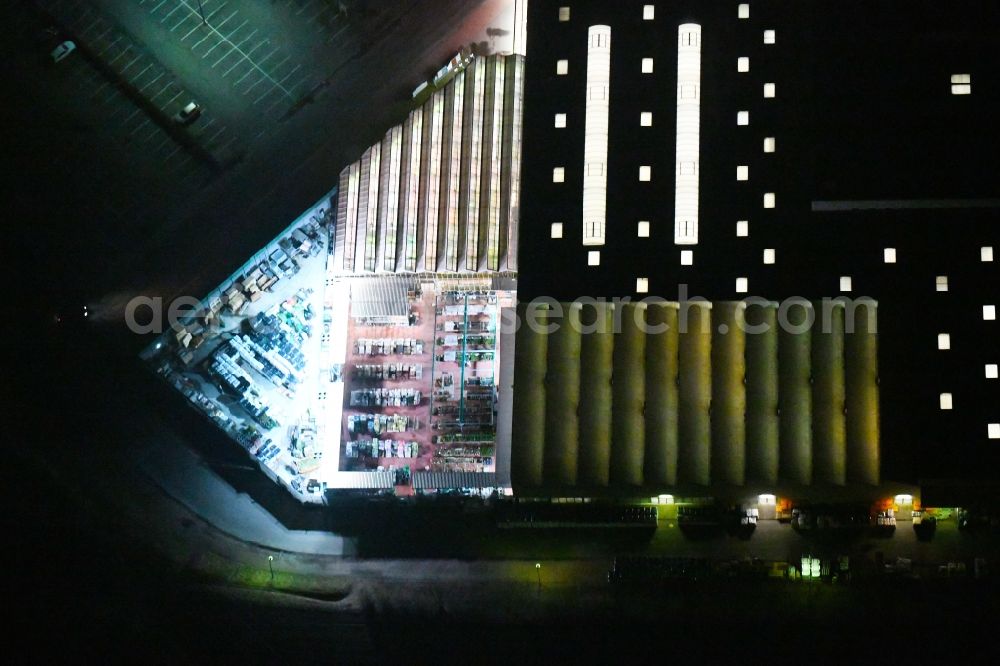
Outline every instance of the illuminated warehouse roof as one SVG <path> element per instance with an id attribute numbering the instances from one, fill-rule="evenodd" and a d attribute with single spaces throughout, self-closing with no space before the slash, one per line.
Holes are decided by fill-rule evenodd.
<path id="1" fill-rule="evenodd" d="M 522 304 L 544 296 L 565 304 L 581 297 L 702 297 L 716 304 L 752 297 L 782 303 L 791 296 L 869 298 L 878 301 L 879 464 L 883 481 L 988 477 L 1000 466 L 1000 338 L 995 317 L 1000 284 L 994 253 L 999 244 L 1000 135 L 993 130 L 1000 66 L 983 24 L 1000 28 L 1000 10 L 979 2 L 908 3 L 905 8 L 875 3 L 809 2 L 620 2 L 571 1 L 529 4 L 518 293 Z M 714 438 L 679 444 L 678 479 L 683 482 L 686 446 L 710 446 L 710 480 L 736 478 L 726 464 L 751 472 L 757 462 L 724 461 Z M 594 431 L 585 424 L 593 404 L 579 399 L 580 466 Z M 747 372 L 746 452 L 751 452 L 752 374 Z M 544 407 L 544 452 L 549 465 L 552 409 Z M 712 435 L 718 410 L 732 398 L 712 389 Z M 612 372 L 585 362 L 579 366 L 582 392 L 589 372 Z M 609 480 L 613 484 L 619 475 L 612 436 Z M 813 481 L 820 472 L 814 421 Z M 534 371 L 518 368 L 515 395 L 529 382 L 521 373 Z M 512 452 L 515 462 L 522 443 L 515 434 Z M 514 422 L 515 433 L 537 421 Z M 645 403 L 646 436 L 652 409 Z M 553 391 L 551 365 L 545 391 Z"/>
<path id="2" fill-rule="evenodd" d="M 403 124 L 393 127 L 357 161 L 340 173 L 333 270 L 348 272 L 503 271 L 516 269 L 515 254 L 519 199 L 524 58 L 519 55 L 495 56 L 471 57 L 459 64 L 457 73 L 409 115 Z"/>

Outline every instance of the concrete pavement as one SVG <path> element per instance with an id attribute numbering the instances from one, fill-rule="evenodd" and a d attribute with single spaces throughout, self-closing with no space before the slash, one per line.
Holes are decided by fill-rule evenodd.
<path id="1" fill-rule="evenodd" d="M 159 440 L 149 443 L 141 458 L 140 468 L 155 485 L 172 498 L 225 534 L 247 540 L 264 549 L 312 555 L 340 556 L 345 554 L 345 539 L 330 533 L 288 529 L 246 494 L 239 493 L 217 475 L 180 442 Z"/>

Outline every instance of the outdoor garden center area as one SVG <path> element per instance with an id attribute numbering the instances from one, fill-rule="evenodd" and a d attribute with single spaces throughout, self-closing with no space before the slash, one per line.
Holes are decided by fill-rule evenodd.
<path id="1" fill-rule="evenodd" d="M 486 493 L 510 485 L 498 481 L 498 410 L 501 351 L 500 310 L 515 306 L 514 279 L 496 275 L 464 274 L 348 274 L 331 270 L 330 248 L 333 243 L 329 198 L 302 216 L 208 296 L 173 322 L 142 354 L 155 371 L 248 452 L 268 476 L 286 485 L 301 501 L 324 502 L 327 490 L 348 489 L 406 495 L 447 489 Z"/>

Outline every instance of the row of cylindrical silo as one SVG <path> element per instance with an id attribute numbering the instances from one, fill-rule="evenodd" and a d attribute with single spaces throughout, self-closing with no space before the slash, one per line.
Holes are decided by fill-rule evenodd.
<path id="1" fill-rule="evenodd" d="M 645 343 L 645 398 L 644 417 L 645 429 L 644 480 L 648 485 L 671 486 L 677 484 L 678 436 L 678 360 L 679 347 L 678 324 L 678 308 L 675 304 L 655 303 L 647 306 L 645 314 L 648 334 Z"/>
<path id="2" fill-rule="evenodd" d="M 574 303 L 564 306 L 564 319 L 552 333 L 548 334 L 547 371 L 544 384 L 546 392 L 545 423 L 545 441 L 543 461 L 543 473 L 547 484 L 559 486 L 577 485 L 579 443 L 579 404 L 581 389 L 581 358 L 582 336 L 579 324 L 581 305 Z"/>
<path id="3" fill-rule="evenodd" d="M 844 382 L 844 307 L 832 301 L 814 303 L 813 307 L 819 316 L 813 329 L 811 354 L 813 403 L 813 466 L 814 480 L 839 485 L 846 483 L 846 438 Z"/>
<path id="4" fill-rule="evenodd" d="M 778 328 L 779 462 L 779 477 L 793 484 L 810 484 L 812 477 L 812 414 L 811 347 L 813 311 L 811 304 L 802 302 L 801 306 L 789 308 L 780 319 Z"/>
<path id="5" fill-rule="evenodd" d="M 877 348 L 874 301 L 858 316 L 841 304 L 800 302 L 792 305 L 762 302 L 592 304 L 561 304 L 561 318 L 531 305 L 518 307 L 522 324 L 517 334 L 513 410 L 512 475 L 518 487 L 668 487 L 676 485 L 742 485 L 749 481 L 771 484 L 879 483 L 879 436 Z M 557 324 L 550 333 L 543 330 L 546 324 Z"/>
<path id="6" fill-rule="evenodd" d="M 711 390 L 711 305 L 695 302 L 679 308 L 678 322 L 679 330 L 679 351 L 678 433 L 679 447 L 678 466 L 679 482 L 702 485 L 710 484 L 711 440 L 710 408 L 712 395 Z"/>
<path id="7" fill-rule="evenodd" d="M 747 477 L 769 484 L 777 484 L 779 471 L 779 397 L 777 303 L 759 303 L 748 305 L 744 315 L 747 332 L 745 336 L 746 398 L 746 435 Z"/>
<path id="8" fill-rule="evenodd" d="M 729 485 L 744 485 L 746 458 L 746 384 L 744 304 L 740 302 L 721 302 L 715 304 L 712 310 L 711 389 L 711 463 L 713 480 Z"/>
<path id="9" fill-rule="evenodd" d="M 530 303 L 517 305 L 516 313 L 520 327 L 516 334 L 513 392 L 511 460 L 511 475 L 515 483 L 525 487 L 537 487 L 543 484 L 543 455 L 545 446 L 546 400 L 545 379 L 547 372 L 548 338 L 544 335 L 531 332 L 533 328 L 547 325 L 548 306 Z"/>
<path id="10" fill-rule="evenodd" d="M 631 486 L 640 485 L 644 482 L 643 472 L 646 442 L 645 431 L 646 379 L 645 372 L 646 336 L 643 326 L 646 320 L 646 305 L 641 304 L 626 304 L 618 309 L 619 329 L 613 351 L 613 444 L 610 471 L 612 483 Z"/>
<path id="11" fill-rule="evenodd" d="M 876 302 L 865 299 L 852 302 L 853 309 L 846 312 L 844 356 L 845 355 L 847 472 L 848 481 L 872 485 L 879 483 L 880 456 L 879 445 L 879 417 Z"/>
<path id="12" fill-rule="evenodd" d="M 582 333 L 580 364 L 584 370 L 580 376 L 579 450 L 578 481 L 581 485 L 607 486 L 609 480 L 611 455 L 612 423 L 612 381 L 613 355 L 615 344 L 613 325 L 614 312 L 610 303 L 595 303 L 582 306 L 580 314 Z"/>

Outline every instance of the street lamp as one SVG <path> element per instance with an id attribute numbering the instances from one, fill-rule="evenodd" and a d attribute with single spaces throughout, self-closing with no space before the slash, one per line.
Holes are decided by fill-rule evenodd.
<path id="1" fill-rule="evenodd" d="M 273 581 L 274 577 L 273 564 L 274 556 L 269 554 L 268 559 L 270 574 L 271 581 Z"/>
<path id="2" fill-rule="evenodd" d="M 540 589 L 541 585 L 541 581 L 540 574 L 541 564 L 536 562 L 535 567 L 536 572 L 538 588 Z"/>

